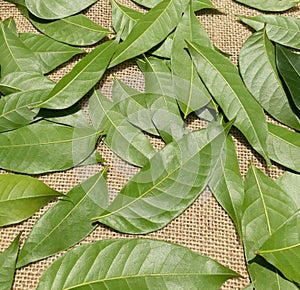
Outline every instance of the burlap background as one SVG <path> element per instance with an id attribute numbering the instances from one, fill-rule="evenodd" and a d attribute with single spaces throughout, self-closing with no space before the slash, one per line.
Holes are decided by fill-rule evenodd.
<path id="1" fill-rule="evenodd" d="M 188 247 L 193 250 L 208 256 L 231 268 L 241 274 L 244 278 L 230 280 L 223 285 L 222 289 L 241 289 L 250 282 L 246 271 L 242 247 L 232 222 L 228 216 L 216 201 L 209 191 L 205 191 L 191 207 L 187 209 L 184 213 L 162 230 L 148 235 L 146 237 L 173 242 Z M 212 0 L 219 11 L 204 10 L 198 15 L 203 25 L 207 30 L 216 46 L 230 54 L 233 62 L 237 64 L 238 55 L 242 44 L 252 32 L 240 23 L 234 15 L 255 15 L 260 13 L 230 0 Z M 101 168 L 100 164 L 82 168 L 74 169 L 63 172 L 40 176 L 38 177 L 52 187 L 62 192 L 66 193 L 79 182 L 96 173 Z M 125 183 L 137 170 L 126 164 L 109 151 L 104 145 L 100 145 L 99 150 L 110 166 L 108 174 L 108 183 L 111 196 L 115 196 Z M 243 136 L 235 129 L 233 133 L 236 145 L 242 175 L 245 176 L 250 159 L 257 166 L 274 179 L 284 172 L 280 167 L 267 168 L 263 160 L 249 148 Z M 107 73 L 99 85 L 106 96 L 110 96 L 113 77 L 115 75 L 126 83 L 142 91 L 143 87 L 143 77 L 133 62 L 129 62 Z M 23 290 L 35 288 L 43 272 L 59 255 L 47 259 L 17 270 L 13 289 Z M 15 226 L 0 228 L 0 253 L 8 246 L 19 232 L 23 231 L 22 238 L 22 243 L 37 219 L 52 204 L 49 204 L 30 219 Z M 99 24 L 111 29 L 111 12 L 109 0 L 99 0 L 95 5 L 86 11 L 86 15 Z M 3 19 L 14 16 L 19 32 L 37 32 L 30 24 L 18 11 L 13 4 L 0 0 L 0 17 Z M 82 244 L 104 239 L 128 236 L 117 233 L 103 226 L 99 226 Z M 65 73 L 69 71 L 76 61 L 76 60 L 62 67 L 50 76 L 56 80 L 60 79 Z M 195 129 L 204 125 L 191 117 L 188 121 L 190 128 Z M 300 16 L 300 5 L 284 14 L 296 17 Z M 137 7 L 128 0 L 118 0 L 121 4 L 133 7 Z M 152 139 L 154 145 L 158 148 L 162 145 L 158 139 Z"/>

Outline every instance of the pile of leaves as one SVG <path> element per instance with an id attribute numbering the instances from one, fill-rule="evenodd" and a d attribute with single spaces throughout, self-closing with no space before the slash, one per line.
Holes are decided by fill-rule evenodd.
<path id="1" fill-rule="evenodd" d="M 240 51 L 238 68 L 211 41 L 195 13 L 205 13 L 209 9 L 216 9 L 209 0 L 133 0 L 149 11 L 141 13 L 111 0 L 113 33 L 92 21 L 80 12 L 97 0 L 76 1 L 8 0 L 16 5 L 21 12 L 41 33 L 18 33 L 14 20 L 10 18 L 0 22 L 0 62 L 1 68 L 0 91 L 0 167 L 15 174 L 0 174 L 0 227 L 23 222 L 51 200 L 56 199 L 56 203 L 40 217 L 20 250 L 19 246 L 20 234 L 0 256 L 0 289 L 11 289 L 15 270 L 70 248 L 85 238 L 101 223 L 119 232 L 131 234 L 146 234 L 163 228 L 192 204 L 207 186 L 232 219 L 243 243 L 248 270 L 252 282 L 246 289 L 300 289 L 300 196 L 299 192 L 300 152 L 300 56 L 297 52 L 300 48 L 300 19 L 266 13 L 254 17 L 236 16 L 244 23 L 253 28 L 253 32 Z M 134 238 L 105 240 L 76 247 L 57 259 L 43 274 L 37 289 L 217 289 L 228 279 L 239 277 L 237 273 L 208 258 L 183 247 L 161 241 Z M 263 157 L 269 166 L 274 162 L 286 168 L 286 172 L 275 181 L 251 164 L 244 181 L 241 175 L 231 131 L 232 126 L 236 127 L 245 137 L 252 148 Z M 117 155 L 129 164 L 139 168 L 139 172 L 128 181 L 110 204 L 106 181 L 107 167 L 96 147 L 102 141 Z M 50 188 L 32 175 L 59 171 L 95 163 L 104 163 L 103 170 L 75 187 L 64 195 Z M 145 92 L 140 92 L 115 78 L 111 100 L 95 88 L 107 70 L 134 58 L 145 78 Z M 296 5 L 300 1 L 269 0 L 265 1 L 237 0 L 242 3 L 263 11 L 285 11 Z M 46 75 L 79 54 L 84 54 L 73 68 L 56 83 Z M 208 122 L 205 129 L 191 131 L 186 124 L 187 117 L 192 115 Z M 77 103 L 88 96 L 89 122 Z M 155 150 L 148 136 L 159 138 L 166 144 L 161 150 Z M 265 111 L 279 123 L 266 121 Z M 79 48 L 93 45 L 93 49 L 88 53 Z"/>

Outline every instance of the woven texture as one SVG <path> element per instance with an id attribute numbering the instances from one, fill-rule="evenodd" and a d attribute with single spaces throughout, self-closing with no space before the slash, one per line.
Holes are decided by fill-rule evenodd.
<path id="1" fill-rule="evenodd" d="M 185 212 L 163 229 L 154 233 L 142 237 L 145 237 L 177 243 L 212 258 L 236 271 L 244 277 L 227 281 L 221 289 L 241 289 L 250 282 L 246 270 L 242 245 L 236 232 L 233 223 L 208 190 L 206 190 Z M 208 32 L 212 40 L 217 47 L 231 55 L 230 59 L 237 65 L 238 54 L 243 43 L 251 34 L 251 30 L 238 21 L 236 15 L 254 16 L 261 13 L 229 0 L 214 0 L 213 2 L 220 12 L 205 10 L 198 14 L 199 19 Z M 105 145 L 100 144 L 98 149 L 110 166 L 108 173 L 108 186 L 112 198 L 118 193 L 128 179 L 136 173 L 137 169 L 128 165 L 118 158 Z M 51 187 L 61 192 L 66 193 L 74 186 L 101 170 L 101 165 L 94 165 L 38 177 Z M 127 84 L 141 91 L 144 89 L 143 77 L 133 62 L 127 62 L 107 72 L 99 86 L 105 95 L 110 96 L 113 79 L 114 75 Z M 236 145 L 242 175 L 245 176 L 250 160 L 259 168 L 274 179 L 283 173 L 282 168 L 274 166 L 271 170 L 260 157 L 250 149 L 244 138 L 236 129 L 232 131 Z M 13 288 L 18 290 L 35 289 L 43 272 L 60 254 L 17 270 Z M 53 204 L 51 203 L 31 218 L 15 226 L 0 228 L 0 252 L 7 248 L 19 232 L 23 231 L 22 238 L 23 242 L 37 219 Z M 111 29 L 111 11 L 109 0 L 100 0 L 84 13 L 89 17 L 103 26 Z M 0 0 L 0 18 L 14 17 L 19 32 L 37 32 L 21 14 L 13 4 Z M 83 244 L 104 239 L 121 237 L 126 238 L 130 236 L 117 233 L 106 227 L 101 225 L 87 238 L 80 243 Z M 52 79 L 58 80 L 69 71 L 77 60 L 76 59 L 51 74 Z M 190 118 L 187 123 L 191 129 L 197 129 L 203 126 L 201 121 Z M 298 4 L 298 8 L 294 8 L 284 15 L 300 17 L 300 9 Z M 156 148 L 160 148 L 163 144 L 157 139 L 150 139 Z M 140 9 L 128 0 L 118 1 L 122 4 Z"/>

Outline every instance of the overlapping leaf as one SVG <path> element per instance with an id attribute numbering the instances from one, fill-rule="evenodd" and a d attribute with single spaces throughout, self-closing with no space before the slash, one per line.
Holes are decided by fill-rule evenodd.
<path id="1" fill-rule="evenodd" d="M 181 139 L 170 143 L 152 157 L 148 163 L 125 185 L 118 195 L 103 214 L 93 219 L 111 227 L 118 231 L 128 233 L 138 234 L 147 233 L 157 230 L 163 227 L 185 210 L 197 197 L 207 185 L 211 172 L 211 170 L 224 144 L 229 127 L 228 123 L 225 127 L 214 125 L 205 130 L 197 131 L 187 134 Z"/>
<path id="2" fill-rule="evenodd" d="M 300 130 L 300 122 L 290 107 L 288 99 L 276 68 L 275 49 L 274 47 L 268 38 L 264 30 L 252 34 L 244 44 L 241 50 L 239 60 L 239 66 L 241 74 L 246 85 L 250 92 L 267 112 L 279 121 L 296 129 Z"/>
<path id="3" fill-rule="evenodd" d="M 293 7 L 299 3 L 300 1 L 284 0 L 266 0 L 262 1 L 258 0 L 234 0 L 238 2 L 257 9 L 259 10 L 266 11 L 278 12 L 287 10 Z"/>
<path id="4" fill-rule="evenodd" d="M 96 143 L 99 137 L 100 133 L 91 127 L 74 128 L 69 126 L 65 126 L 45 121 L 41 121 L 12 131 L 0 134 L 0 167 L 7 170 L 31 174 L 36 174 L 68 169 L 81 163 L 94 151 Z"/>
<path id="5" fill-rule="evenodd" d="M 18 36 L 18 33 L 15 21 L 14 21 L 13 17 L 10 17 L 4 20 L 3 21 L 3 25 L 5 26 L 13 33 L 17 36 Z"/>
<path id="6" fill-rule="evenodd" d="M 47 257 L 72 246 L 80 241 L 95 229 L 96 225 L 89 220 L 107 206 L 108 202 L 108 195 L 105 178 L 106 170 L 103 171 L 91 177 L 87 180 L 73 188 L 67 195 L 67 197 L 60 200 L 52 207 L 37 221 L 21 249 L 18 258 L 17 267 L 21 267 L 27 264 Z"/>
<path id="7" fill-rule="evenodd" d="M 31 216 L 51 200 L 60 195 L 58 192 L 50 188 L 38 179 L 27 176 L 8 174 L 1 174 L 0 177 L 0 226 L 4 226 L 21 222 Z"/>
<path id="8" fill-rule="evenodd" d="M 266 150 L 267 125 L 263 111 L 259 105 L 248 91 L 243 83 L 236 67 L 225 57 L 218 52 L 210 48 L 199 45 L 195 43 L 188 42 L 188 47 L 198 72 L 207 87 L 217 102 L 223 110 L 228 119 L 231 120 L 235 119 L 234 124 L 244 135 L 252 147 L 264 157 L 268 163 L 269 159 Z"/>
<path id="9" fill-rule="evenodd" d="M 49 267 L 43 275 L 38 286 L 37 290 L 48 289 L 67 289 L 83 287 L 93 287 L 99 289 L 193 289 L 219 289 L 222 284 L 228 279 L 239 276 L 235 272 L 206 257 L 192 251 L 186 248 L 165 242 L 145 239 L 114 239 L 101 241 L 91 244 L 81 246 L 69 252 L 60 258 Z"/>

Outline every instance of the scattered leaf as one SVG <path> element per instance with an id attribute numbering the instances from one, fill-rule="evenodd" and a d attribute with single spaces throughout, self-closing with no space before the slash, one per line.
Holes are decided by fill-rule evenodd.
<path id="1" fill-rule="evenodd" d="M 287 10 L 293 7 L 299 3 L 300 3 L 300 1 L 282 0 L 266 0 L 262 1 L 258 0 L 235 0 L 235 1 L 246 5 L 256 9 L 264 11 L 279 12 Z"/>

